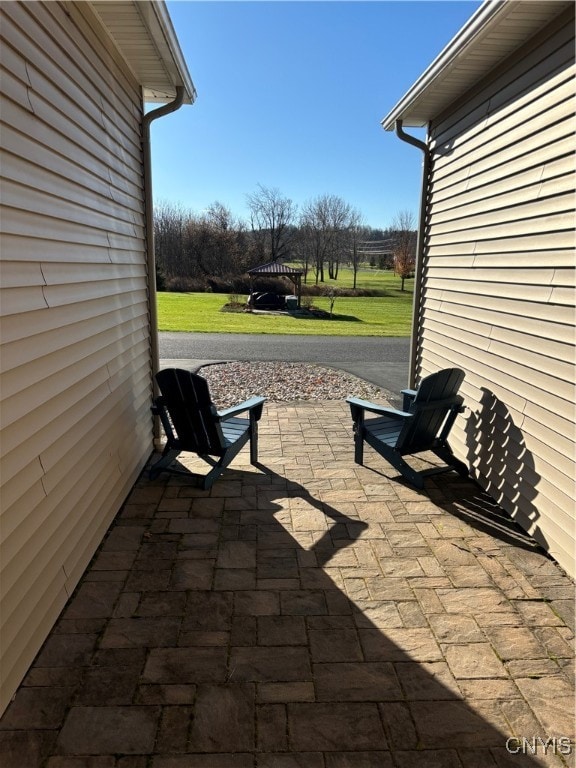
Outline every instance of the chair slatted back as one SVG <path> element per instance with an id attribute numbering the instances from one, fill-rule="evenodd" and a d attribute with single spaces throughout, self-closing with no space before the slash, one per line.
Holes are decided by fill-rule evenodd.
<path id="1" fill-rule="evenodd" d="M 211 399 L 207 382 L 203 377 L 182 369 L 171 368 L 159 371 L 156 377 L 162 396 L 163 403 L 167 410 L 178 439 L 180 450 L 194 452 L 200 455 L 223 455 L 225 448 L 225 441 L 220 424 L 217 418 L 217 411 Z"/>
<path id="2" fill-rule="evenodd" d="M 430 449 L 439 434 L 448 415 L 451 411 L 455 413 L 461 405 L 463 399 L 457 394 L 464 377 L 464 372 L 457 368 L 449 368 L 427 376 L 421 382 L 409 411 L 415 416 L 406 422 L 399 436 L 396 446 L 397 450 L 403 454 L 409 454 Z"/>

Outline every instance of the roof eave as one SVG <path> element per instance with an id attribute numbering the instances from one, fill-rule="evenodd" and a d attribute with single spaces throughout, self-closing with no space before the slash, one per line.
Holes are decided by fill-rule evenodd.
<path id="1" fill-rule="evenodd" d="M 384 129 L 389 131 L 394 129 L 397 121 L 401 120 L 404 125 L 410 127 L 424 127 L 430 119 L 426 116 L 411 116 L 410 111 L 417 99 L 441 77 L 462 53 L 474 40 L 480 32 L 495 15 L 505 0 L 496 0 L 496 2 L 482 5 L 459 31 L 389 113 L 381 122 Z"/>
<path id="2" fill-rule="evenodd" d="M 300 275 L 304 274 L 302 270 L 290 267 L 286 267 L 280 264 L 276 261 L 272 261 L 251 269 L 247 270 L 247 274 L 264 274 L 287 275 Z"/>
<path id="3" fill-rule="evenodd" d="M 398 120 L 406 127 L 425 127 L 433 119 L 539 30 L 539 25 L 551 20 L 569 3 L 556 0 L 485 0 L 443 50 L 381 122 L 386 131 L 394 130 Z M 514 25 L 507 26 L 510 38 L 502 37 L 507 32 L 499 29 L 499 38 L 504 42 L 495 50 L 489 39 L 490 34 L 498 27 L 500 17 L 512 18 L 529 10 L 539 12 L 532 28 L 527 25 L 525 37 L 520 40 L 517 33 L 510 34 L 510 30 L 514 30 Z M 459 67 L 472 52 L 483 54 L 474 58 L 475 66 Z"/>
<path id="4" fill-rule="evenodd" d="M 139 6 L 152 10 L 155 16 L 162 35 L 162 39 L 166 41 L 167 55 L 163 53 L 163 58 L 174 80 L 174 86 L 181 85 L 185 91 L 184 103 L 191 104 L 195 101 L 197 95 L 196 90 L 186 64 L 181 48 L 165 3 L 156 1 L 144 3 Z M 144 88 L 145 101 L 171 101 L 176 95 L 171 93 L 164 97 L 156 95 L 148 89 Z"/>
<path id="5" fill-rule="evenodd" d="M 164 0 L 150 0 L 143 2 L 136 0 L 90 0 L 85 7 L 89 6 L 141 87 L 144 102 L 169 103 L 175 99 L 177 86 L 184 89 L 184 103 L 191 104 L 196 100 L 196 90 L 189 72 Z"/>

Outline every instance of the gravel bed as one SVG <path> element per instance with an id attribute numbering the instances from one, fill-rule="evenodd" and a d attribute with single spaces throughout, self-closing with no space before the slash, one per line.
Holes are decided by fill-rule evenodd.
<path id="1" fill-rule="evenodd" d="M 213 401 L 220 409 L 229 407 L 245 400 L 252 396 L 259 395 L 275 402 L 308 401 L 313 400 L 342 400 L 351 395 L 357 397 L 381 402 L 385 397 L 382 389 L 350 374 L 331 368 L 305 363 L 263 362 L 232 362 L 204 366 L 198 372 L 208 381 Z"/>

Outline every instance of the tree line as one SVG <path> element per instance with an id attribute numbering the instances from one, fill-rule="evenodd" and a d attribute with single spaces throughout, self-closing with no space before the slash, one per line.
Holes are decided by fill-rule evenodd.
<path id="1" fill-rule="evenodd" d="M 325 283 L 327 279 L 336 280 L 342 264 L 353 268 L 355 289 L 358 269 L 366 262 L 375 267 L 392 269 L 404 280 L 414 269 L 416 238 L 413 216 L 405 210 L 397 214 L 391 227 L 383 230 L 364 225 L 360 212 L 337 195 L 321 195 L 304 204 L 300 209 L 277 189 L 259 185 L 254 192 L 246 196 L 249 221 L 238 219 L 222 202 L 216 201 L 200 214 L 187 210 L 180 204 L 165 202 L 155 205 L 154 218 L 155 251 L 159 289 L 198 290 L 215 278 L 225 279 L 233 275 L 239 275 L 254 267 L 277 260 L 287 261 L 302 269 L 304 282 Z"/>

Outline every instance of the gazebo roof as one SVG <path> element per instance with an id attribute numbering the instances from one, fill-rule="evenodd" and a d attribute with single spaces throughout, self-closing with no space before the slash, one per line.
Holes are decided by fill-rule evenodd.
<path id="1" fill-rule="evenodd" d="M 298 269 L 286 266 L 276 261 L 272 261 L 263 265 L 248 270 L 248 274 L 252 275 L 259 274 L 286 275 L 291 276 L 303 275 L 303 271 Z"/>

